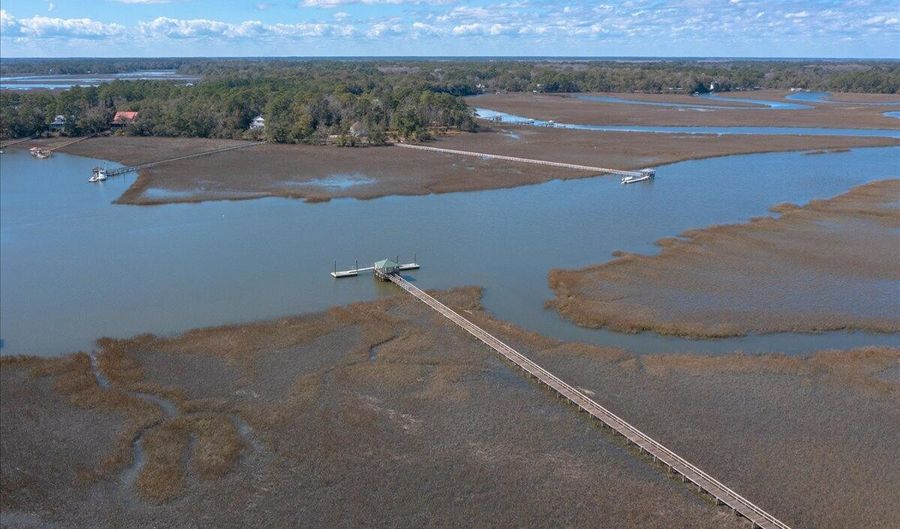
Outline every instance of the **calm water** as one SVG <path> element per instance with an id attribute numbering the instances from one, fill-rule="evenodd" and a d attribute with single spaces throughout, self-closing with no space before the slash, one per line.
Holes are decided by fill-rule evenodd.
<path id="1" fill-rule="evenodd" d="M 48 160 L 35 160 L 22 151 L 0 156 L 0 334 L 5 342 L 4 354 L 26 353 L 53 354 L 88 348 L 98 336 L 127 336 L 143 332 L 168 334 L 200 326 L 265 319 L 395 294 L 397 289 L 366 277 L 338 280 L 329 277 L 335 258 L 345 268 L 387 257 L 411 260 L 415 251 L 423 269 L 410 275 L 424 288 L 484 285 L 486 308 L 500 317 L 551 336 L 624 346 L 640 351 L 809 351 L 823 348 L 897 342 L 896 336 L 853 333 L 754 336 L 742 339 L 698 342 L 650 334 L 628 335 L 577 328 L 542 307 L 553 296 L 547 285 L 547 271 L 553 267 L 575 268 L 608 260 L 614 250 L 656 253 L 653 241 L 688 229 L 764 215 L 772 204 L 833 196 L 864 182 L 899 175 L 900 148 L 881 148 L 812 156 L 795 153 L 740 156 L 685 162 L 659 168 L 656 182 L 626 186 L 609 177 L 547 183 L 514 189 L 360 201 L 347 199 L 317 204 L 274 198 L 246 201 L 139 207 L 110 204 L 131 182 L 118 177 L 99 185 L 85 182 L 96 160 L 59 154 Z"/>
<path id="2" fill-rule="evenodd" d="M 777 100 L 769 100 L 746 98 L 735 96 L 725 96 L 715 93 L 703 94 L 697 97 L 718 101 L 736 102 L 761 106 L 769 109 L 786 110 L 799 110 L 813 108 L 807 105 Z"/>
<path id="3" fill-rule="evenodd" d="M 709 111 L 709 110 L 728 109 L 750 110 L 754 109 L 797 110 L 814 108 L 803 103 L 839 103 L 831 99 L 831 94 L 827 92 L 803 92 L 795 92 L 785 96 L 784 100 L 771 100 L 755 99 L 737 96 L 726 96 L 719 93 L 709 93 L 696 96 L 700 99 L 712 100 L 723 102 L 734 102 L 747 104 L 755 106 L 737 106 L 711 105 L 699 103 L 682 103 L 664 102 L 633 99 L 623 97 L 587 95 L 579 94 L 572 96 L 577 99 L 608 103 L 670 107 Z M 854 105 L 871 106 L 883 106 L 900 105 L 900 100 L 891 102 L 865 102 L 853 103 Z M 798 101 L 802 103 L 795 103 L 790 101 Z"/>
<path id="4" fill-rule="evenodd" d="M 57 89 L 70 88 L 74 86 L 93 86 L 118 80 L 163 80 L 189 82 L 200 80 L 199 76 L 180 75 L 174 70 L 155 70 L 153 71 L 145 71 L 127 72 L 115 74 L 81 75 L 33 75 L 0 77 L 0 89 L 19 90 L 48 89 Z"/>
<path id="5" fill-rule="evenodd" d="M 736 109 L 745 110 L 752 110 L 756 107 L 713 105 L 698 103 L 680 103 L 633 99 L 611 96 L 583 95 L 573 95 L 575 99 L 598 102 L 647 106 L 669 107 L 708 111 L 720 110 L 727 109 L 732 110 Z"/>
<path id="6" fill-rule="evenodd" d="M 555 123 L 551 125 L 558 128 L 590 131 L 643 132 L 673 134 L 754 135 L 860 136 L 867 137 L 881 137 L 900 138 L 900 129 L 849 129 L 827 128 L 773 127 L 708 127 L 686 126 L 647 126 L 625 125 L 594 125 Z M 486 119 L 500 118 L 503 123 L 539 126 L 551 126 L 550 122 L 544 121 L 479 107 L 475 110 L 479 117 Z"/>
<path id="7" fill-rule="evenodd" d="M 831 98 L 831 93 L 825 92 L 796 92 L 784 97 L 787 99 L 799 101 L 819 103 L 834 103 L 851 104 L 855 106 L 891 106 L 900 105 L 900 100 L 885 102 L 856 102 L 850 103 L 842 101 L 836 101 Z"/>

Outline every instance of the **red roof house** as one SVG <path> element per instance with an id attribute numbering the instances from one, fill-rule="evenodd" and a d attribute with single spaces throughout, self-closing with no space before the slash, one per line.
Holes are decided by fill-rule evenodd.
<path id="1" fill-rule="evenodd" d="M 114 125 L 126 125 L 135 121 L 138 116 L 138 112 L 134 111 L 117 111 L 114 116 L 112 123 Z"/>

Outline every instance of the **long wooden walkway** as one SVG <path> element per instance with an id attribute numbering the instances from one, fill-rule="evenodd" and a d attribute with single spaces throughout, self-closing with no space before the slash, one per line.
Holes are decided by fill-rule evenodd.
<path id="1" fill-rule="evenodd" d="M 758 529 L 790 529 L 787 525 L 721 483 L 597 403 L 581 392 L 485 331 L 398 275 L 390 275 L 391 281 L 458 325 L 545 385 L 615 431 L 681 476 L 683 482 L 690 482 L 713 497 L 718 505 L 727 505 L 734 513 L 747 519 Z"/>
<path id="2" fill-rule="evenodd" d="M 21 143 L 29 141 L 34 139 L 34 137 L 26 137 L 28 138 L 23 138 L 9 142 L 4 144 L 0 144 L 0 149 L 8 148 L 8 147 Z"/>
<path id="3" fill-rule="evenodd" d="M 401 143 L 396 143 L 395 146 L 404 148 L 460 155 L 466 156 L 509 161 L 520 163 L 525 163 L 587 171 L 598 173 L 606 173 L 624 176 L 640 177 L 643 174 L 639 171 L 633 171 L 582 165 L 568 163 L 524 158 L 502 155 L 434 147 Z"/>
<path id="4" fill-rule="evenodd" d="M 147 168 L 166 163 L 201 157 L 235 150 L 242 149 L 265 144 L 267 142 L 252 142 L 234 146 L 227 147 L 172 158 L 145 163 L 132 166 L 127 166 L 121 167 L 107 171 L 107 177 L 115 176 Z"/>
<path id="5" fill-rule="evenodd" d="M 96 134 L 89 134 L 91 135 L 82 136 L 70 141 L 63 144 L 58 145 L 54 147 L 46 149 L 47 151 L 54 152 L 57 150 L 62 149 L 81 142 L 96 136 Z"/>

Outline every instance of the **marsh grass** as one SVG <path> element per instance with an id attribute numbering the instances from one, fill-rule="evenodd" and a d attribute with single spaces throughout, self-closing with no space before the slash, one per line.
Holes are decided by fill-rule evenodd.
<path id="1" fill-rule="evenodd" d="M 783 203 L 771 209 L 781 216 L 756 218 L 745 224 L 716 226 L 684 232 L 681 237 L 658 240 L 661 251 L 655 255 L 619 254 L 613 261 L 579 270 L 551 270 L 547 278 L 556 298 L 547 304 L 578 325 L 632 333 L 647 331 L 696 338 L 718 338 L 770 332 L 812 332 L 854 330 L 889 333 L 900 332 L 896 283 L 900 281 L 900 270 L 896 264 L 900 210 L 895 206 L 900 199 L 900 179 L 868 183 L 832 199 L 814 201 L 803 207 Z"/>
<path id="2" fill-rule="evenodd" d="M 318 313 L 252 324 L 198 330 L 169 338 L 148 336 L 104 341 L 99 358 L 113 386 L 98 394 L 86 355 L 54 359 L 3 359 L 2 369 L 17 363 L 60 390 L 92 402 L 132 390 L 165 397 L 177 404 L 177 415 L 163 418 L 158 407 L 138 398 L 135 405 L 154 414 L 141 432 L 145 461 L 135 485 L 141 501 L 108 507 L 66 499 L 55 504 L 61 515 L 95 509 L 132 526 L 175 526 L 201 511 L 205 521 L 224 528 L 258 522 L 272 526 L 338 526 L 350 513 L 358 526 L 514 526 L 557 527 L 562 519 L 573 525 L 642 529 L 678 526 L 708 529 L 738 529 L 745 525 L 686 486 L 666 477 L 663 468 L 505 363 L 487 347 L 409 296 L 398 296 Z M 900 350 L 883 348 L 823 352 L 803 358 L 780 355 L 639 355 L 616 348 L 561 342 L 496 319 L 481 309 L 479 288 L 432 293 L 444 303 L 568 381 L 591 392 L 593 398 L 793 525 L 835 529 L 884 526 L 892 512 L 884 506 L 897 478 L 882 470 L 896 451 L 885 423 L 896 417 L 898 385 L 878 378 L 900 361 Z M 235 417 L 247 423 L 254 433 L 251 444 L 238 430 Z M 202 385 L 179 376 L 188 365 Z M 99 488 L 92 497 L 104 502 L 109 490 Z M 18 485 L 37 498 L 34 482 Z M 825 504 L 839 514 L 823 517 Z M 52 490 L 68 499 L 65 485 Z M 99 479 L 84 472 L 85 484 Z M 130 456 L 132 434 L 123 453 Z"/>

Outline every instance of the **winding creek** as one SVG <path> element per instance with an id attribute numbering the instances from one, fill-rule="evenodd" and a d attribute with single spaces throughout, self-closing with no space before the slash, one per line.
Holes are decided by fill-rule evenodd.
<path id="1" fill-rule="evenodd" d="M 146 456 L 144 448 L 144 438 L 152 430 L 166 421 L 180 415 L 177 405 L 167 398 L 151 393 L 132 391 L 125 391 L 130 395 L 150 403 L 158 407 L 162 415 L 160 419 L 140 430 L 132 440 L 132 461 L 120 473 L 119 482 L 125 490 L 129 490 L 133 488 L 146 462 Z M 236 414 L 229 414 L 228 416 L 242 440 L 255 454 L 264 451 L 264 446 L 256 437 L 255 433 L 248 423 Z M 100 368 L 96 352 L 92 350 L 88 353 L 91 371 L 99 387 L 104 390 L 111 388 L 111 383 Z M 192 434 L 191 443 L 195 440 Z"/>
<path id="2" fill-rule="evenodd" d="M 900 138 L 900 129 L 871 129 L 780 127 L 725 126 L 721 127 L 681 126 L 603 125 L 556 123 L 484 108 L 476 107 L 477 115 L 482 118 L 509 124 L 541 126 L 577 130 L 601 132 L 638 132 L 668 134 L 701 134 L 724 135 L 794 135 L 817 136 L 847 136 Z"/>
<path id="3" fill-rule="evenodd" d="M 0 176 L 0 335 L 5 342 L 1 353 L 55 355 L 75 350 L 90 350 L 95 339 L 104 335 L 122 337 L 147 332 L 170 334 L 196 327 L 265 319 L 397 294 L 395 288 L 364 277 L 336 281 L 329 276 L 335 259 L 344 268 L 386 257 L 417 258 L 424 268 L 412 275 L 421 287 L 441 289 L 466 285 L 485 286 L 484 306 L 494 315 L 540 333 L 564 339 L 622 346 L 643 352 L 781 351 L 791 353 L 874 344 L 898 344 L 897 336 L 860 333 L 778 334 L 719 340 L 689 340 L 644 333 L 633 335 L 576 327 L 543 306 L 552 297 L 546 274 L 553 267 L 574 268 L 607 261 L 615 250 L 656 253 L 655 240 L 707 225 L 739 222 L 768 213 L 768 207 L 781 202 L 801 203 L 842 193 L 857 185 L 898 175 L 900 148 L 874 148 L 811 156 L 800 153 L 755 154 L 690 161 L 659 167 L 656 182 L 627 186 L 610 177 L 560 181 L 510 189 L 410 197 L 396 196 L 364 201 L 345 199 L 316 204 L 278 198 L 147 207 L 121 206 L 110 203 L 131 183 L 132 176 L 90 186 L 85 180 L 99 160 L 60 154 L 42 162 L 14 149 L 3 155 Z M 848 297 L 870 286 L 847 281 Z"/>
<path id="4" fill-rule="evenodd" d="M 783 100 L 767 99 L 758 99 L 740 96 L 740 92 L 735 92 L 739 95 L 723 95 L 723 93 L 707 93 L 694 96 L 701 102 L 695 103 L 686 103 L 659 101 L 612 96 L 585 94 L 577 94 L 570 96 L 576 99 L 606 103 L 653 106 L 678 108 L 705 111 L 726 110 L 802 110 L 815 108 L 806 103 L 815 103 L 840 104 L 856 106 L 895 106 L 900 105 L 900 101 L 878 102 L 855 102 L 834 100 L 829 92 L 798 91 L 785 96 Z M 704 104 L 702 100 L 724 103 L 739 103 L 743 106 L 716 105 Z"/>

